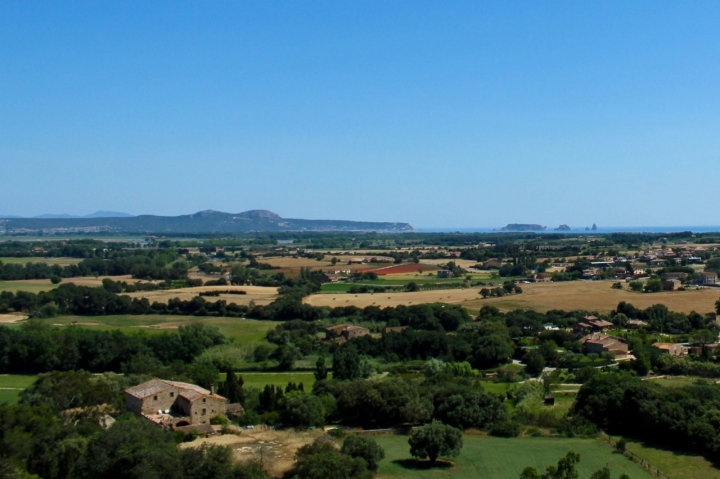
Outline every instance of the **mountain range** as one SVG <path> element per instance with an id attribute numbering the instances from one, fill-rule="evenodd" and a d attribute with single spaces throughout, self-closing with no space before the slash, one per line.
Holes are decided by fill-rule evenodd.
<path id="1" fill-rule="evenodd" d="M 90 218 L 110 218 L 131 217 L 135 216 L 127 213 L 108 211 L 97 211 L 91 214 L 82 216 L 78 215 L 64 214 L 44 214 L 31 217 L 33 219 L 67 219 Z M 0 214 L 0 219 L 13 219 L 26 218 L 21 216 L 11 215 L 4 215 Z"/>
<path id="2" fill-rule="evenodd" d="M 314 220 L 282 218 L 275 213 L 265 210 L 251 210 L 236 214 L 207 210 L 193 214 L 169 217 L 165 216 L 145 215 L 121 217 L 105 217 L 93 216 L 78 218 L 67 217 L 7 218 L 0 220 L 0 234 L 12 234 L 99 233 L 104 232 L 120 234 L 182 234 L 225 233 L 230 234 L 252 232 L 311 231 L 360 232 L 364 231 L 389 232 L 410 232 L 414 230 L 408 223 L 366 222 L 338 220 Z"/>

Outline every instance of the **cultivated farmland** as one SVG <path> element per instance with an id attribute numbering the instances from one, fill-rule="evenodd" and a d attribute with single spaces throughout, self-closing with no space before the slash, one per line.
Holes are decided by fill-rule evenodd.
<path id="1" fill-rule="evenodd" d="M 461 289 L 421 291 L 417 292 L 349 294 L 325 294 L 313 295 L 305 299 L 306 303 L 316 306 L 327 306 L 331 307 L 354 305 L 362 308 L 371 305 L 382 307 L 440 302 L 460 305 L 476 311 L 485 305 L 493 305 L 505 311 L 519 308 L 536 310 L 542 312 L 554 309 L 573 310 L 579 309 L 591 311 L 608 312 L 616 308 L 619 302 L 626 301 L 640 308 L 646 308 L 655 304 L 665 304 L 670 310 L 688 313 L 694 311 L 705 313 L 714 310 L 716 301 L 720 298 L 720 290 L 712 289 L 666 292 L 648 294 L 612 289 L 610 281 L 575 281 L 555 283 L 539 283 L 522 285 L 523 293 L 499 298 L 482 299 L 478 294 L 480 287 Z"/>

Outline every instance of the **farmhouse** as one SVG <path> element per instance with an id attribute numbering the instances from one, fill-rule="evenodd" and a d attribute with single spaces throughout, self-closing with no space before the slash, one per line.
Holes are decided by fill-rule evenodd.
<path id="1" fill-rule="evenodd" d="M 552 280 L 552 274 L 550 273 L 538 273 L 533 276 L 535 282 L 551 282 Z"/>
<path id="2" fill-rule="evenodd" d="M 453 273 L 452 271 L 444 270 L 441 270 L 437 271 L 437 278 L 451 278 L 453 277 Z"/>
<path id="3" fill-rule="evenodd" d="M 698 283 L 701 285 L 717 284 L 718 280 L 718 274 L 714 272 L 699 272 L 698 275 Z"/>
<path id="4" fill-rule="evenodd" d="M 370 330 L 363 327 L 345 324 L 342 324 L 330 327 L 325 329 L 326 335 L 326 339 L 335 339 L 341 337 L 347 340 L 357 337 L 364 336 L 370 334 Z"/>
<path id="5" fill-rule="evenodd" d="M 669 343 L 657 342 L 652 345 L 652 347 L 658 350 L 662 353 L 677 357 L 687 356 L 689 350 L 681 344 L 675 343 Z"/>
<path id="6" fill-rule="evenodd" d="M 601 333 L 592 333 L 582 338 L 580 341 L 586 353 L 593 353 L 600 354 L 604 352 L 610 352 L 617 359 L 625 358 L 628 354 L 629 349 L 625 340 Z"/>
<path id="7" fill-rule="evenodd" d="M 601 332 L 613 326 L 613 324 L 607 321 L 601 320 L 594 316 L 586 316 L 582 321 L 578 323 L 573 327 L 573 331 L 576 333 Z"/>
<path id="8" fill-rule="evenodd" d="M 125 401 L 127 410 L 141 416 L 146 417 L 162 425 L 174 427 L 201 424 L 209 424 L 211 418 L 220 414 L 225 414 L 227 407 L 227 399 L 194 384 L 172 381 L 155 379 L 125 390 Z"/>
<path id="9" fill-rule="evenodd" d="M 482 264 L 482 268 L 485 269 L 498 269 L 502 267 L 502 263 L 500 260 L 496 259 L 489 259 L 491 260 L 484 261 Z"/>

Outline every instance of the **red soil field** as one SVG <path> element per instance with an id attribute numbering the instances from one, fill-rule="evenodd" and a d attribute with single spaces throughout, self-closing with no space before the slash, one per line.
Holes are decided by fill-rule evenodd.
<path id="1" fill-rule="evenodd" d="M 435 271 L 439 268 L 433 265 L 409 263 L 402 264 L 361 271 L 364 273 L 372 272 L 378 275 L 407 274 L 418 273 L 419 271 L 426 272 Z"/>

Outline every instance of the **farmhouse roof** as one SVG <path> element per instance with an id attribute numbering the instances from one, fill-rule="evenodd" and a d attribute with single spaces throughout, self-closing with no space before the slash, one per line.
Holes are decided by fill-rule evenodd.
<path id="1" fill-rule="evenodd" d="M 140 399 L 148 397 L 173 387 L 183 390 L 185 391 L 181 394 L 192 393 L 203 395 L 212 396 L 211 392 L 199 386 L 188 383 L 156 379 L 154 379 L 127 389 L 125 392 Z"/>
<path id="2" fill-rule="evenodd" d="M 331 326 L 326 328 L 325 331 L 328 332 L 339 332 L 344 330 L 350 326 L 351 325 L 345 324 L 341 324 L 339 325 Z"/>
<path id="3" fill-rule="evenodd" d="M 678 345 L 675 343 L 657 342 L 652 344 L 652 346 L 658 349 L 663 350 L 669 350 Z"/>
<path id="4" fill-rule="evenodd" d="M 157 393 L 172 387 L 173 386 L 165 381 L 155 379 L 127 389 L 125 392 L 133 396 L 141 399 L 157 394 Z"/>
<path id="5" fill-rule="evenodd" d="M 714 272 L 700 272 L 699 275 L 709 277 L 717 277 L 718 275 L 718 273 Z"/>

